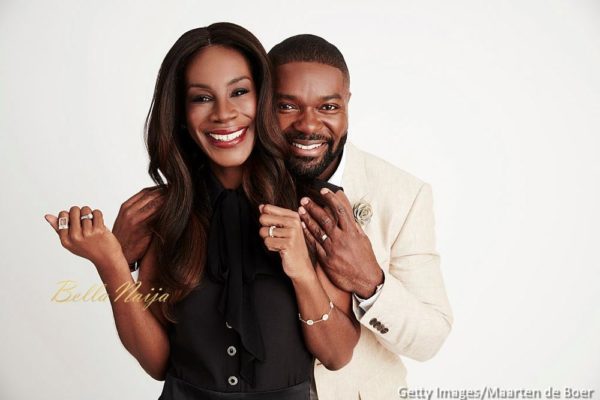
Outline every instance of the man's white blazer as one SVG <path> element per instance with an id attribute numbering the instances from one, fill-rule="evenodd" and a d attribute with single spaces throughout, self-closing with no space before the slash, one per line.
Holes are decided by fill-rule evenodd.
<path id="1" fill-rule="evenodd" d="M 440 269 L 440 259 L 435 247 L 434 218 L 431 186 L 390 164 L 347 143 L 344 150 L 346 158 L 342 181 L 343 190 L 353 205 L 358 202 L 369 203 L 373 210 L 372 218 L 363 228 L 370 240 L 377 259 L 385 275 L 385 283 L 376 301 L 360 320 L 361 336 L 350 363 L 339 371 L 328 371 L 317 359 L 314 373 L 319 400 L 386 400 L 399 399 L 398 389 L 406 386 L 406 370 L 400 356 L 423 361 L 433 357 L 439 349 L 450 331 L 453 320 Z"/>

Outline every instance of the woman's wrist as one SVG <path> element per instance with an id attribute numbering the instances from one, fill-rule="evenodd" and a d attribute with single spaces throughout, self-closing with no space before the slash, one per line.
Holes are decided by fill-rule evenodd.
<path id="1" fill-rule="evenodd" d="M 297 285 L 304 286 L 313 284 L 318 281 L 318 277 L 315 270 L 311 267 L 306 269 L 302 272 L 290 277 L 291 281 L 295 286 Z"/>
<path id="2" fill-rule="evenodd" d="M 129 272 L 129 266 L 123 252 L 114 254 L 108 255 L 97 260 L 93 262 L 101 278 L 108 276 L 117 272 L 121 269 Z"/>

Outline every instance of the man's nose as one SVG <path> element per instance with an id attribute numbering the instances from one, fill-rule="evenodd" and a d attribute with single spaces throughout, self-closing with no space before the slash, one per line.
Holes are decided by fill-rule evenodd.
<path id="1" fill-rule="evenodd" d="M 223 100 L 216 100 L 215 104 L 211 118 L 213 122 L 226 122 L 230 121 L 234 119 L 238 116 L 238 111 L 236 105 L 228 99 Z"/>
<path id="2" fill-rule="evenodd" d="M 296 130 L 307 134 L 311 134 L 319 131 L 321 123 L 315 111 L 311 109 L 305 109 L 298 117 L 294 123 L 293 126 Z"/>

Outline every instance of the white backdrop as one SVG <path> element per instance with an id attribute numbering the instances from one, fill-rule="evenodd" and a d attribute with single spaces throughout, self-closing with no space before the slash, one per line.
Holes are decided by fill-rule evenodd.
<path id="1" fill-rule="evenodd" d="M 256 34 L 267 49 L 291 34 L 308 33 L 320 34 L 338 46 L 346 57 L 352 77 L 350 138 L 358 145 L 433 184 L 438 243 L 447 288 L 456 320 L 447 342 L 435 358 L 424 363 L 407 360 L 409 385 L 414 388 L 481 389 L 486 385 L 506 389 L 565 387 L 596 390 L 593 398 L 600 399 L 600 275 L 597 249 L 600 223 L 600 73 L 600 2 L 579 0 L 367 2 L 351 1 L 227 2 L 163 2 L 5 1 L 0 2 L 0 82 L 1 230 L 0 399 L 157 399 L 163 385 L 147 376 L 118 340 L 109 304 L 97 302 L 57 304 L 49 301 L 62 279 L 76 280 L 83 291 L 100 280 L 92 264 L 67 252 L 42 216 L 76 205 L 102 209 L 111 225 L 122 201 L 150 183 L 142 131 L 160 61 L 176 39 L 186 30 L 218 21 L 238 22 Z"/>

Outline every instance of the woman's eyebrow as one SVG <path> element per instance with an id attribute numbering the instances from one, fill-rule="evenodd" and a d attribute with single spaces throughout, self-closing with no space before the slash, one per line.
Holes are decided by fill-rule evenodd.
<path id="1" fill-rule="evenodd" d="M 246 80 L 250 80 L 250 77 L 244 75 L 233 79 L 228 82 L 227 85 L 231 85 L 243 80 L 248 79 Z"/>
<path id="2" fill-rule="evenodd" d="M 188 85 L 188 89 L 192 88 L 196 88 L 211 89 L 211 86 L 207 84 L 203 83 L 191 83 L 189 84 Z M 231 79 L 228 83 L 227 81 L 227 86 L 234 84 L 246 79 L 250 81 L 250 77 L 249 77 L 245 75 Z"/>

